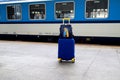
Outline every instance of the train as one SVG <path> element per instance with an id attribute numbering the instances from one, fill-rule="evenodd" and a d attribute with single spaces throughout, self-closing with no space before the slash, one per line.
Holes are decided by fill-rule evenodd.
<path id="1" fill-rule="evenodd" d="M 116 44 L 120 45 L 120 0 L 9 0 L 5 1 L 1 1 L 0 4 L 0 39 L 12 39 L 23 40 L 23 39 L 27 40 L 46 41 L 50 41 L 55 42 L 58 40 L 59 36 L 59 29 L 61 24 L 63 24 L 62 21 L 63 18 L 70 18 L 70 20 L 72 27 L 75 42 L 82 43 L 93 43 L 104 44 L 102 43 L 111 44 Z"/>

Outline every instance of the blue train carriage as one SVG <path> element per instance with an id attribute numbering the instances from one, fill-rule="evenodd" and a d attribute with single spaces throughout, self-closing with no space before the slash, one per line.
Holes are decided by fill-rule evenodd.
<path id="1" fill-rule="evenodd" d="M 76 42 L 95 43 L 101 43 L 120 44 L 119 42 L 120 40 L 120 10 L 119 11 L 120 4 L 120 0 L 114 0 L 116 1 L 110 0 L 36 0 L 30 1 L 32 0 L 25 2 L 27 1 L 18 1 L 14 0 L 16 1 L 2 2 L 0 2 L 0 39 L 9 39 L 7 38 L 14 39 L 22 39 L 44 41 L 58 41 L 59 31 L 60 24 L 62 24 L 62 19 L 65 18 L 70 18 L 72 24 L 74 37 Z"/>

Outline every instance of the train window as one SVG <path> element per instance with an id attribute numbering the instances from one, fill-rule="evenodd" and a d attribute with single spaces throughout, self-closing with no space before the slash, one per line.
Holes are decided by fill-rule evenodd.
<path id="1" fill-rule="evenodd" d="M 38 20 L 45 19 L 45 4 L 33 4 L 29 6 L 30 8 L 30 19 Z"/>
<path id="2" fill-rule="evenodd" d="M 0 6 L 0 21 L 1 19 L 1 4 Z"/>
<path id="3" fill-rule="evenodd" d="M 86 18 L 107 18 L 108 16 L 108 0 L 86 0 Z"/>
<path id="4" fill-rule="evenodd" d="M 1 10 L 0 12 L 0 21 L 1 19 Z"/>
<path id="5" fill-rule="evenodd" d="M 56 3 L 55 8 L 55 12 L 57 20 L 58 19 L 65 18 L 69 18 L 73 19 L 74 17 L 74 2 L 59 2 L 61 3 Z"/>
<path id="6" fill-rule="evenodd" d="M 19 5 L 9 5 L 11 6 L 7 6 L 7 17 L 10 21 L 11 20 L 21 19 L 21 13 L 22 15 L 21 10 L 21 6 Z"/>

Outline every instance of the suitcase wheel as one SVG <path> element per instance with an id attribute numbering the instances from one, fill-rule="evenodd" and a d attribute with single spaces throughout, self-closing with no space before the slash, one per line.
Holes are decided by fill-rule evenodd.
<path id="1" fill-rule="evenodd" d="M 61 62 L 62 62 L 62 58 L 58 58 L 58 61 Z"/>
<path id="2" fill-rule="evenodd" d="M 72 61 L 73 64 L 75 62 L 75 58 L 72 58 L 71 62 Z"/>

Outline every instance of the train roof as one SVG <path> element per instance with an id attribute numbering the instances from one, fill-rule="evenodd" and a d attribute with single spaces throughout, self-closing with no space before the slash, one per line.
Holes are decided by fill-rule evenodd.
<path id="1" fill-rule="evenodd" d="M 31 2 L 35 2 L 48 1 L 53 1 L 51 0 L 0 0 L 0 4 L 7 4 L 16 3 L 20 3 Z"/>

